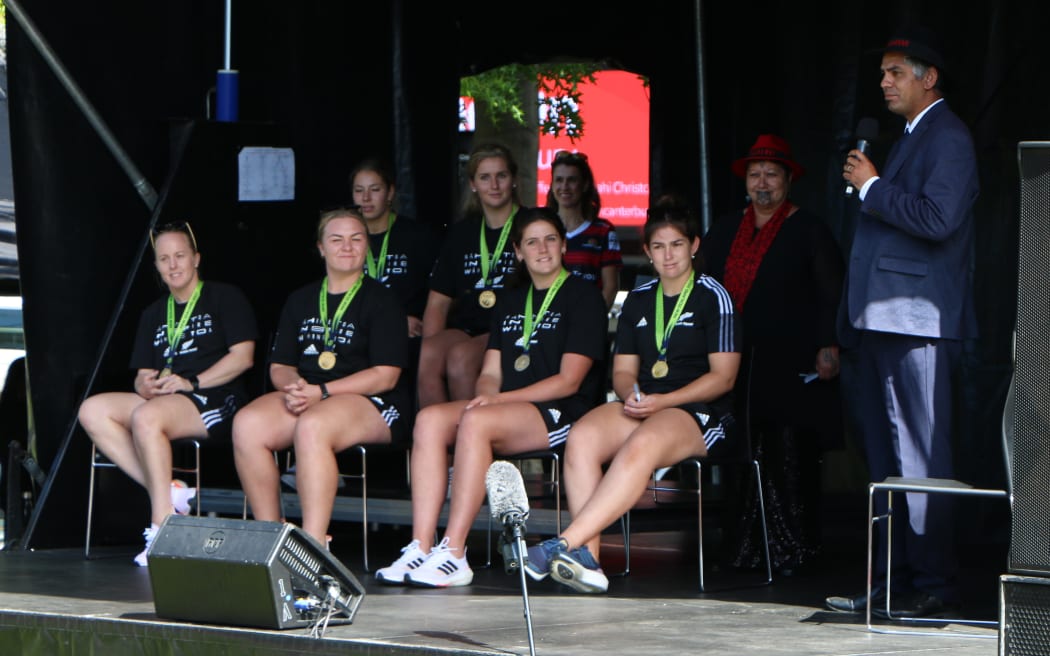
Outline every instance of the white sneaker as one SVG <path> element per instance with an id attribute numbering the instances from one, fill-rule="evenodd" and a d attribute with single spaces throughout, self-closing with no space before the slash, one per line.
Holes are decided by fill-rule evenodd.
<path id="1" fill-rule="evenodd" d="M 180 515 L 188 515 L 191 509 L 189 502 L 196 496 L 196 488 L 188 487 L 186 483 L 180 480 L 173 480 L 171 483 L 171 495 L 172 505 L 175 512 Z"/>
<path id="2" fill-rule="evenodd" d="M 414 540 L 400 550 L 402 555 L 388 567 L 376 570 L 374 578 L 384 583 L 394 585 L 404 585 L 406 574 L 418 568 L 427 559 L 427 555 L 419 548 L 420 540 Z"/>
<path id="3" fill-rule="evenodd" d="M 405 582 L 415 586 L 437 588 L 464 586 L 469 585 L 473 579 L 473 572 L 468 563 L 464 552 L 464 556 L 459 558 L 455 557 L 448 546 L 448 537 L 442 540 L 440 544 L 434 547 L 423 563 L 415 569 L 405 574 Z"/>
<path id="4" fill-rule="evenodd" d="M 142 552 L 135 556 L 134 561 L 137 566 L 142 567 L 148 566 L 147 554 L 160 527 L 152 525 L 143 531 L 143 536 L 145 540 L 145 547 Z"/>

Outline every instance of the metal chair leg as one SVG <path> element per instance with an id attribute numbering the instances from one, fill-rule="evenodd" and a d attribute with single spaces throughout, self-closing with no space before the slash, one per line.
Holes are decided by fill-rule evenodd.
<path id="1" fill-rule="evenodd" d="M 916 624 L 930 623 L 939 624 L 961 624 L 993 627 L 1000 626 L 998 621 L 957 618 L 915 618 L 894 616 L 892 612 L 892 592 L 891 588 L 892 574 L 893 504 L 894 491 L 950 494 L 980 496 L 991 496 L 1008 499 L 1007 493 L 1003 490 L 977 489 L 951 481 L 935 479 L 897 479 L 888 479 L 882 483 L 869 483 L 867 566 L 867 579 L 866 596 L 867 600 L 866 619 L 867 628 L 870 632 L 903 635 L 945 636 L 975 638 L 998 638 L 996 633 L 985 634 L 956 632 L 941 632 L 901 629 L 872 625 L 873 566 L 874 562 L 875 526 L 877 522 L 886 522 L 886 548 L 885 611 L 887 619 L 893 622 Z M 874 515 L 874 495 L 879 492 L 885 492 L 887 501 L 886 514 Z"/>
<path id="2" fill-rule="evenodd" d="M 85 559 L 90 558 L 91 539 L 93 519 L 95 484 L 95 479 L 96 469 L 100 467 L 115 467 L 115 465 L 108 463 L 98 463 L 97 460 L 98 455 L 97 448 L 92 442 L 91 460 L 91 464 L 89 480 L 89 490 L 85 540 L 84 555 Z"/>
<path id="3" fill-rule="evenodd" d="M 702 476 L 703 460 L 699 458 L 689 458 L 676 464 L 680 469 L 685 465 L 695 466 L 697 486 L 695 490 L 697 509 L 698 549 L 699 591 L 706 592 L 703 522 Z M 764 585 L 772 584 L 772 575 L 771 558 L 768 539 L 768 529 L 766 519 L 760 466 L 757 460 L 752 460 L 750 464 L 753 472 L 759 506 L 766 570 Z M 621 575 L 627 575 L 630 571 L 630 511 L 620 518 L 624 534 L 625 568 Z M 683 491 L 679 489 L 663 487 L 655 480 L 655 472 L 649 488 L 653 495 L 653 503 L 659 503 L 658 492 Z"/>
<path id="4" fill-rule="evenodd" d="M 365 572 L 371 572 L 369 564 L 369 554 L 368 535 L 369 531 L 368 520 L 367 467 L 367 451 L 364 445 L 356 445 L 361 458 L 361 472 L 360 476 L 362 491 L 362 533 L 363 555 L 363 564 Z"/>
<path id="5" fill-rule="evenodd" d="M 84 555 L 85 559 L 90 559 L 92 527 L 93 529 L 94 499 L 96 488 L 96 470 L 102 468 L 118 468 L 115 464 L 109 461 L 99 461 L 99 456 L 106 457 L 98 451 L 96 444 L 92 443 L 89 483 L 88 505 L 86 521 Z M 195 497 L 196 501 L 195 515 L 200 517 L 201 511 L 202 470 L 201 465 L 201 440 L 197 438 L 184 438 L 172 441 L 172 448 L 175 448 L 176 443 L 192 443 L 194 450 L 194 464 L 192 468 L 172 466 L 173 473 L 190 474 L 194 476 Z"/>
<path id="6" fill-rule="evenodd" d="M 763 547 L 764 551 L 767 579 L 766 577 L 766 584 L 771 584 L 773 580 L 773 576 L 771 564 L 771 558 L 768 535 L 767 519 L 766 518 L 760 465 L 758 459 L 752 461 L 757 496 L 761 521 Z"/>

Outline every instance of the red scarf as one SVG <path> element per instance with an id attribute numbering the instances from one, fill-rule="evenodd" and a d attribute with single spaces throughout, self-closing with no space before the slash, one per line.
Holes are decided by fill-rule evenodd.
<path id="1" fill-rule="evenodd" d="M 776 211 L 768 222 L 761 229 L 755 230 L 755 212 L 753 204 L 749 204 L 732 243 L 725 266 L 724 278 L 725 286 L 731 295 L 739 312 L 743 311 L 744 305 L 764 256 L 775 238 L 780 228 L 792 209 L 791 202 L 784 202 Z"/>

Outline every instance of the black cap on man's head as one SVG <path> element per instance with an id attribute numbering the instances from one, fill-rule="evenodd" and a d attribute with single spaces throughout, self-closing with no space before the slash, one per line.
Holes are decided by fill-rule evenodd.
<path id="1" fill-rule="evenodd" d="M 881 52 L 899 52 L 910 58 L 916 59 L 933 66 L 943 73 L 945 69 L 944 48 L 938 35 L 931 30 L 921 26 L 905 26 L 894 30 Z"/>

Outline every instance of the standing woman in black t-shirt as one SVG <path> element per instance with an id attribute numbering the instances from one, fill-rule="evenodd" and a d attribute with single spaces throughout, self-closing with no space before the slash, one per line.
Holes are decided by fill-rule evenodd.
<path id="1" fill-rule="evenodd" d="M 449 228 L 431 278 L 429 295 L 423 317 L 423 337 L 418 374 L 418 400 L 420 408 L 452 400 L 472 399 L 476 380 L 481 369 L 493 307 L 506 284 L 506 277 L 514 271 L 515 257 L 508 240 L 515 212 L 520 205 L 516 185 L 518 167 L 508 149 L 498 144 L 483 144 L 474 149 L 466 165 L 471 191 L 465 202 L 464 219 Z"/>
<path id="2" fill-rule="evenodd" d="M 252 366 L 257 328 L 252 308 L 242 293 L 230 284 L 200 281 L 198 270 L 201 257 L 188 222 L 160 226 L 153 234 L 155 265 L 169 293 L 148 306 L 140 318 L 130 365 L 137 370 L 133 392 L 102 393 L 86 399 L 79 409 L 79 421 L 98 449 L 149 493 L 151 504 L 151 524 L 143 533 L 147 547 L 134 558 L 137 565 L 147 566 L 146 554 L 162 521 L 172 512 L 187 513 L 195 490 L 171 479 L 172 463 L 171 440 L 189 437 L 216 439 L 228 438 L 233 415 L 248 399 L 240 376 Z"/>
<path id="3" fill-rule="evenodd" d="M 396 185 L 388 167 L 381 160 L 369 158 L 361 161 L 351 172 L 349 178 L 353 203 L 360 211 L 368 227 L 369 246 L 366 268 L 368 275 L 393 290 L 404 306 L 407 314 L 409 338 L 422 337 L 422 318 L 427 301 L 429 280 L 439 249 L 440 235 L 426 225 L 395 210 Z"/>
<path id="4" fill-rule="evenodd" d="M 564 478 L 572 522 L 561 535 L 530 548 L 527 573 L 537 580 L 550 576 L 581 592 L 605 592 L 609 583 L 598 562 L 600 533 L 633 506 L 643 492 L 654 470 L 693 456 L 705 456 L 732 438 L 732 392 L 740 361 L 739 338 L 732 301 L 727 291 L 713 278 L 695 273 L 693 260 L 701 244 L 694 223 L 686 211 L 674 208 L 653 208 L 644 227 L 645 250 L 659 277 L 631 291 L 619 316 L 613 370 L 613 387 L 620 400 L 596 407 L 574 425 L 567 443 Z"/>
<path id="5" fill-rule="evenodd" d="M 302 507 L 304 530 L 324 545 L 338 484 L 336 453 L 357 444 L 404 443 L 411 435 L 410 396 L 399 382 L 406 356 L 406 314 L 392 291 L 364 273 L 369 239 L 364 219 L 355 208 L 324 212 L 319 223 L 317 247 L 325 263 L 326 277 L 291 293 L 281 313 L 270 361 L 270 378 L 276 391 L 263 395 L 236 414 L 233 435 L 236 468 L 255 520 L 281 520 L 279 473 L 272 453 L 295 445 L 296 485 Z"/>
<path id="6" fill-rule="evenodd" d="M 395 181 L 388 167 L 378 159 L 364 159 L 351 172 L 349 178 L 353 202 L 359 209 L 368 227 L 369 244 L 366 273 L 394 291 L 406 311 L 409 342 L 408 364 L 401 374 L 407 389 L 415 390 L 415 373 L 417 368 L 423 331 L 423 314 L 427 301 L 429 280 L 439 249 L 440 235 L 426 225 L 395 211 L 393 206 L 396 193 Z"/>
<path id="7" fill-rule="evenodd" d="M 594 285 L 568 273 L 561 264 L 566 244 L 564 226 L 553 211 L 539 208 L 522 210 L 516 218 L 512 240 L 514 253 L 527 273 L 520 286 L 503 291 L 497 304 L 475 396 L 469 401 L 454 401 L 425 408 L 417 416 L 411 461 L 413 520 L 413 540 L 394 563 L 375 572 L 378 580 L 391 584 L 410 584 L 427 588 L 468 585 L 474 576 L 465 556 L 465 541 L 485 496 L 485 475 L 495 455 L 553 448 L 563 443 L 572 422 L 593 406 L 600 392 L 604 368 L 606 314 L 603 299 Z M 442 542 L 433 543 L 448 484 L 449 448 L 455 448 L 448 524 Z"/>

